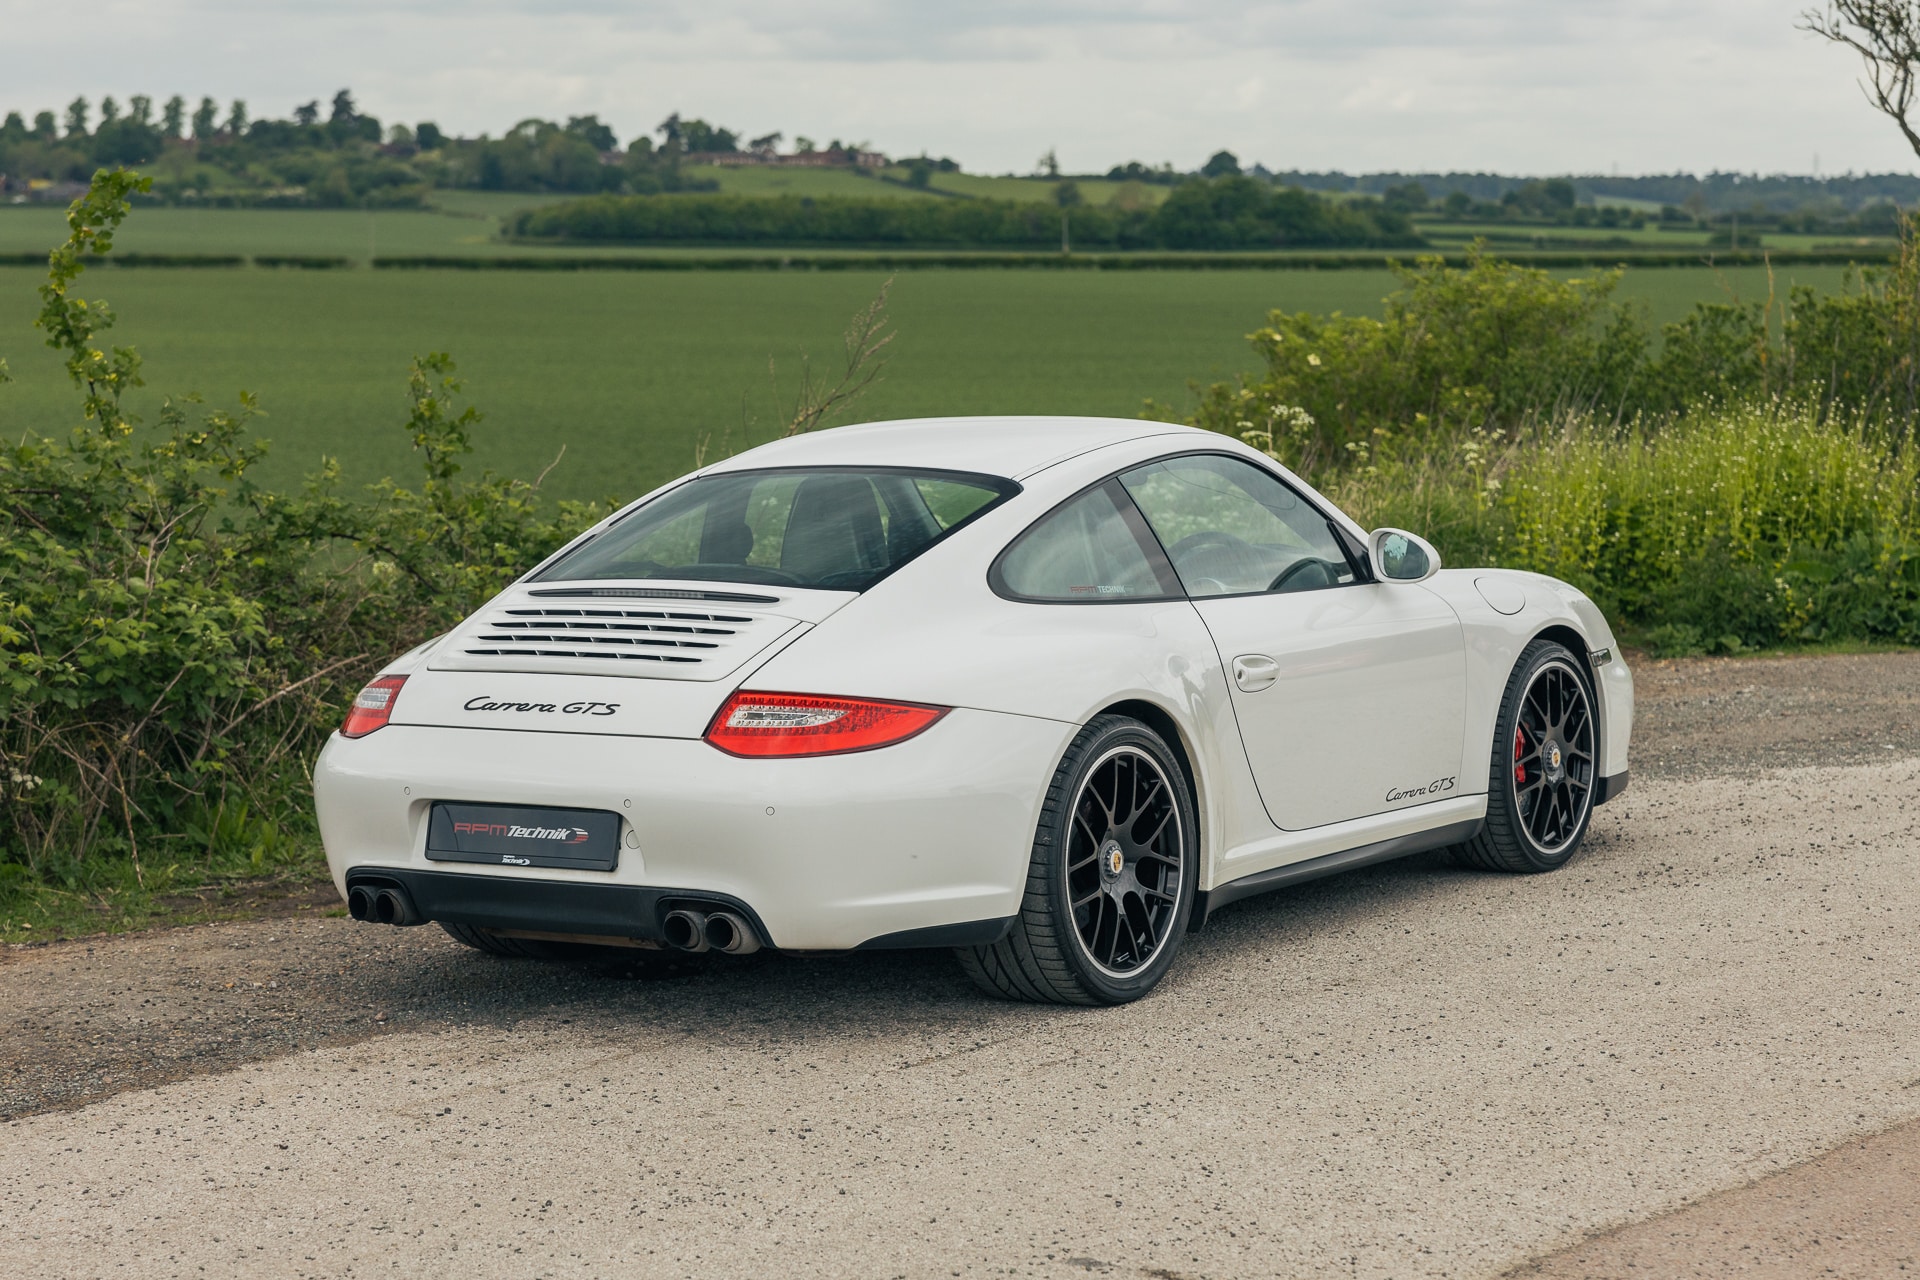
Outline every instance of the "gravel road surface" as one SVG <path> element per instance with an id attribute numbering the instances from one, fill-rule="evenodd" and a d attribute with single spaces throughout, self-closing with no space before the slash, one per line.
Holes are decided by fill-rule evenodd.
<path id="1" fill-rule="evenodd" d="M 669 975 L 486 959 L 429 930 L 380 930 L 311 915 L 7 950 L 0 966 L 0 1266 L 10 1275 L 844 1275 L 1389 1276 L 1886 1273 L 1916 1263 L 1920 1096 L 1920 876 L 1920 655 L 1643 664 L 1634 788 L 1598 812 L 1587 853 L 1554 877 L 1496 878 L 1417 859 L 1239 904 L 1219 914 L 1152 999 L 1118 1010 L 1010 1006 L 976 997 L 943 956 L 763 957 Z"/>

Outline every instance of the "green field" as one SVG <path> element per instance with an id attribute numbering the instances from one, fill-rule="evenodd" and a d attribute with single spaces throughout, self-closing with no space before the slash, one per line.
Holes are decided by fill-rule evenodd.
<path id="1" fill-rule="evenodd" d="M 720 450 L 765 438 L 792 392 L 802 351 L 830 365 L 847 318 L 872 297 L 882 278 L 866 271 L 738 273 L 314 272 L 155 269 L 89 273 L 82 292 L 108 298 L 122 318 L 112 337 L 143 351 L 148 383 L 130 402 L 150 417 L 161 394 L 195 391 L 224 404 L 241 388 L 258 394 L 268 415 L 261 432 L 276 442 L 265 478 L 284 485 L 332 453 L 356 481 L 412 469 L 402 432 L 404 371 L 412 353 L 451 351 L 488 418 L 477 433 L 480 464 L 529 477 L 570 446 L 548 488 L 574 497 L 635 493 L 688 469 L 702 434 Z M 1257 364 L 1243 337 L 1272 309 L 1373 312 L 1393 281 L 1386 271 L 1166 271 L 1131 273 L 923 270 L 900 275 L 892 295 L 899 336 L 884 380 L 859 407 L 860 418 L 967 413 L 1084 413 L 1132 416 L 1146 396 L 1183 404 L 1188 380 L 1228 378 Z M 17 382 L 0 390 L 0 433 L 60 432 L 72 423 L 76 398 L 31 323 L 40 271 L 0 267 L 0 355 L 9 359 Z M 1763 270 L 1660 269 L 1628 272 L 1623 292 L 1646 301 L 1656 321 L 1675 318 L 1703 298 L 1766 295 Z M 1780 271 L 1777 283 L 1837 287 L 1840 267 Z M 272 212 L 259 218 L 328 217 Z"/>

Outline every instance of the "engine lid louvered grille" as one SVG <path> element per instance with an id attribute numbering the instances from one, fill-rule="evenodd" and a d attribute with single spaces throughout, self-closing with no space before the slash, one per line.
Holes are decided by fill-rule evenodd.
<path id="1" fill-rule="evenodd" d="M 524 597 L 511 605 L 488 610 L 464 623 L 434 666 L 446 669 L 511 670 L 568 672 L 611 671 L 700 680 L 721 678 L 794 627 L 793 618 L 692 606 L 675 601 L 565 605 L 526 603 Z"/>

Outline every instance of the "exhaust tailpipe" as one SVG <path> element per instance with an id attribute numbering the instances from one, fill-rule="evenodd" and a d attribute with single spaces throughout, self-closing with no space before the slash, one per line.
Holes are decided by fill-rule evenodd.
<path id="1" fill-rule="evenodd" d="M 707 923 L 710 917 L 702 913 L 686 909 L 676 909 L 667 914 L 663 923 L 663 930 L 666 942 L 673 948 L 688 952 L 698 953 L 708 951 L 710 946 L 707 935 Z"/>
<path id="2" fill-rule="evenodd" d="M 704 930 L 707 943 L 714 949 L 728 954 L 745 955 L 758 951 L 762 945 L 751 925 L 741 916 L 731 911 L 717 911 L 707 915 Z"/>
<path id="3" fill-rule="evenodd" d="M 373 919 L 380 923 L 398 926 L 416 925 L 421 922 L 410 901 L 401 891 L 391 887 L 378 889 L 373 895 Z"/>
<path id="4" fill-rule="evenodd" d="M 347 904 L 349 915 L 353 920 L 361 922 L 373 922 L 375 915 L 375 893 L 364 886 L 358 885 L 350 888 L 347 895 Z"/>

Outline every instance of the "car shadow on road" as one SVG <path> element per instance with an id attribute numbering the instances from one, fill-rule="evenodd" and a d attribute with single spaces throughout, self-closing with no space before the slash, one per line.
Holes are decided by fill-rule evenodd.
<path id="1" fill-rule="evenodd" d="M 1500 883 L 1430 854 L 1232 904 L 1185 940 L 1183 953 L 1159 990 L 1125 1011 L 1011 1003 L 978 992 L 944 950 L 692 957 L 655 965 L 642 953 L 621 952 L 561 961 L 497 958 L 461 946 L 435 927 L 379 928 L 340 918 L 246 922 L 63 946 L 0 969 L 0 999 L 17 1031 L 0 1042 L 0 1119 L 80 1105 L 118 1093 L 309 1050 L 337 1048 L 372 1039 L 467 1029 L 558 1034 L 573 1042 L 598 1038 L 617 1051 L 645 1027 L 651 1044 L 680 1035 L 747 1052 L 771 1045 L 879 1046 L 908 1065 L 1082 1019 L 1120 1019 L 1146 1033 L 1169 1022 L 1165 1003 L 1210 999 L 1257 976 L 1263 990 L 1300 981 L 1298 961 L 1324 955 L 1326 938 L 1399 926 L 1403 917 L 1438 910 L 1466 882 Z"/>

